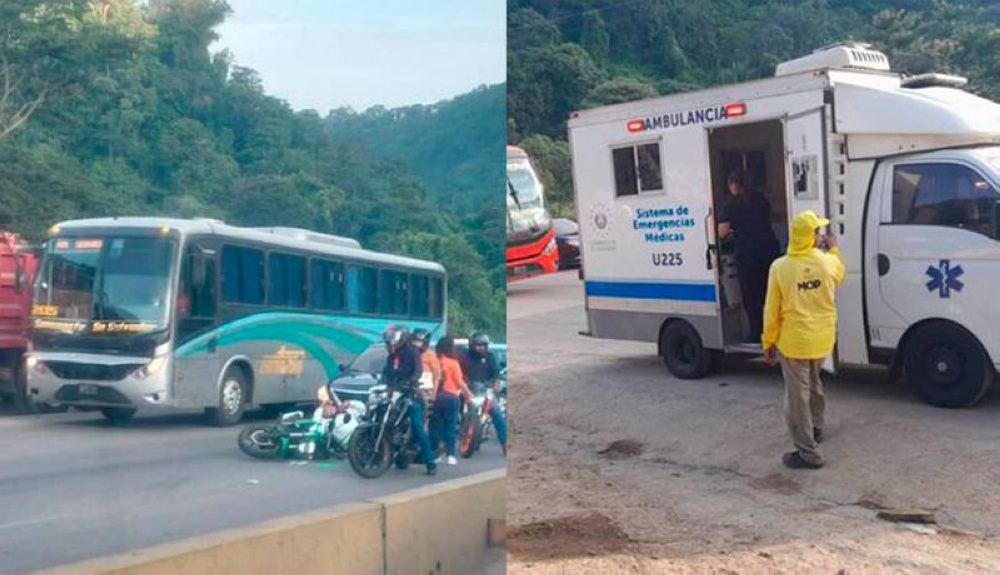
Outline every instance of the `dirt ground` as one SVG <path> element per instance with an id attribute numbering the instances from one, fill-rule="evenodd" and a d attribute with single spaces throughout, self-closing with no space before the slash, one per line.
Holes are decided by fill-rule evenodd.
<path id="1" fill-rule="evenodd" d="M 1000 393 L 992 393 L 974 410 L 939 410 L 923 404 L 904 384 L 886 382 L 882 373 L 848 373 L 827 381 L 828 423 L 822 451 L 830 463 L 819 471 L 787 471 L 779 457 L 790 448 L 782 418 L 780 373 L 759 363 L 733 362 L 721 373 L 699 382 L 670 379 L 651 345 L 590 340 L 576 334 L 586 326 L 576 274 L 569 273 L 517 283 L 509 290 L 508 313 L 511 371 L 511 447 L 508 462 L 508 574 L 703 573 L 721 574 L 782 573 L 1000 573 Z M 923 510 L 933 514 L 934 524 L 893 523 L 876 518 L 885 509 Z"/>

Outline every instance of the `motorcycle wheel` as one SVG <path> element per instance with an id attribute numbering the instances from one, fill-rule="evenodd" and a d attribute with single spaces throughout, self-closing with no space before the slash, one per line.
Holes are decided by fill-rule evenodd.
<path id="1" fill-rule="evenodd" d="M 253 426 L 243 429 L 240 433 L 238 439 L 238 445 L 241 451 L 257 459 L 272 459 L 277 458 L 280 454 L 281 447 L 279 439 L 272 431 L 270 427 L 258 426 Z"/>
<path id="2" fill-rule="evenodd" d="M 367 479 L 377 478 L 383 475 L 391 465 L 392 459 L 388 438 L 384 435 L 375 446 L 379 431 L 379 426 L 370 424 L 359 427 L 351 438 L 347 455 L 352 468 L 360 476 Z"/>
<path id="3" fill-rule="evenodd" d="M 463 420 L 459 433 L 459 454 L 464 458 L 469 458 L 474 454 L 478 447 L 481 440 L 483 430 L 481 421 L 472 414 Z"/>

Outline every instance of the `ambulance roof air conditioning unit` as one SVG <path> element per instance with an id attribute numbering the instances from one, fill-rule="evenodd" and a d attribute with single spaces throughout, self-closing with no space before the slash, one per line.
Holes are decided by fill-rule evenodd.
<path id="1" fill-rule="evenodd" d="M 845 43 L 821 48 L 806 56 L 778 64 L 776 68 L 775 76 L 785 76 L 805 72 L 826 69 L 841 69 L 879 71 L 890 71 L 889 61 L 883 53 L 870 49 L 868 44 L 854 43 Z"/>

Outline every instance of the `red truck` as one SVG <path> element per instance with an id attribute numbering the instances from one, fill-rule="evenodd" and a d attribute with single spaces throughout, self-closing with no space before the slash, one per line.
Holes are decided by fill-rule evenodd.
<path id="1" fill-rule="evenodd" d="M 0 400 L 12 402 L 18 412 L 31 411 L 33 407 L 27 396 L 26 390 L 23 357 L 28 345 L 29 320 L 34 280 L 40 257 L 39 251 L 22 243 L 17 235 L 0 229 Z"/>

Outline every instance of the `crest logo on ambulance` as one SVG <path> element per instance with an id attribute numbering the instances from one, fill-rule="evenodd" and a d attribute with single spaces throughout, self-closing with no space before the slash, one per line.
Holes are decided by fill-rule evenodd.
<path id="1" fill-rule="evenodd" d="M 647 131 L 712 122 L 744 116 L 747 112 L 747 105 L 743 103 L 731 103 L 729 104 L 682 112 L 678 112 L 628 121 L 626 128 L 629 133 L 637 133 Z"/>

